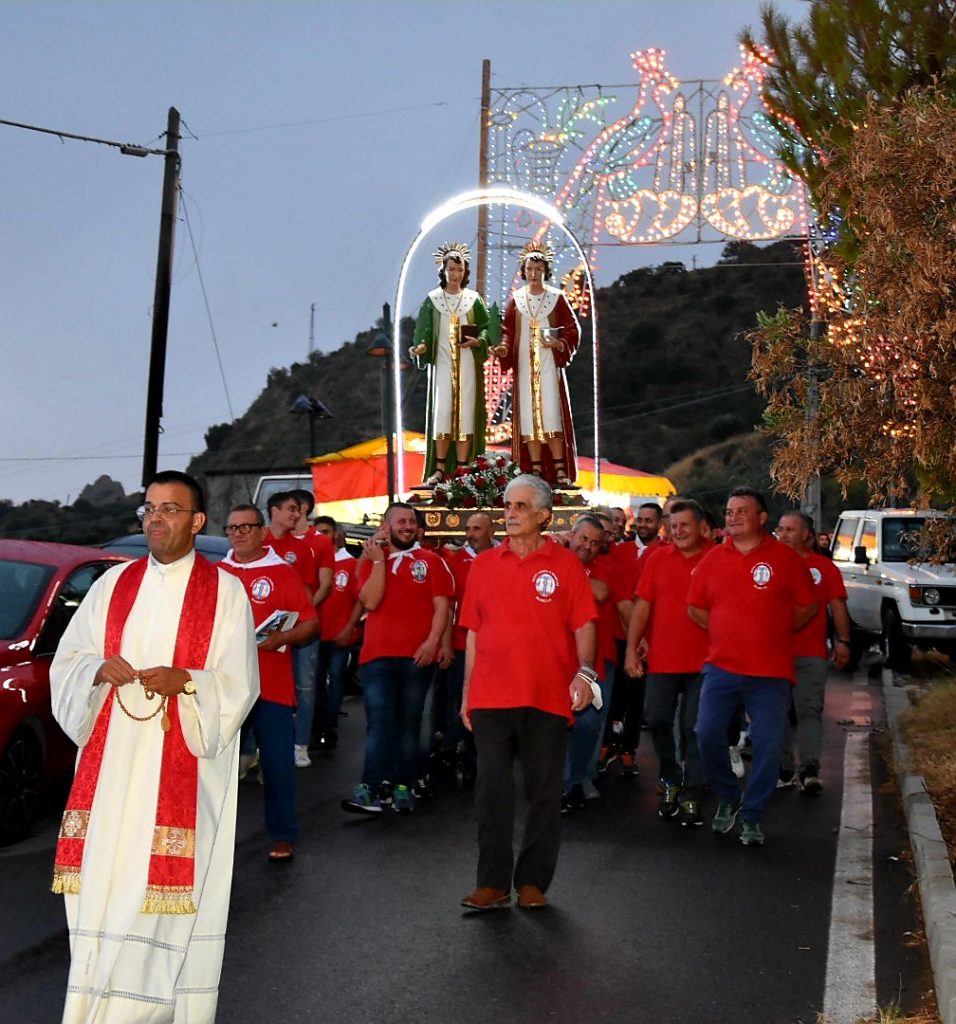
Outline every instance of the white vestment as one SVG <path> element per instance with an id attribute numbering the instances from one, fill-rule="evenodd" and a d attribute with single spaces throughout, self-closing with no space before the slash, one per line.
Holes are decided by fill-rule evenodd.
<path id="1" fill-rule="evenodd" d="M 235 834 L 239 728 L 259 694 L 259 677 L 250 604 L 240 581 L 219 569 L 219 581 L 214 625 L 205 666 L 178 665 L 190 671 L 197 694 L 176 696 L 186 747 L 199 758 L 195 858 L 195 914 L 142 914 L 156 810 L 163 740 L 160 716 L 141 723 L 127 717 L 117 703 L 113 708 L 84 848 L 79 894 L 65 896 L 71 948 L 71 962 L 63 1024 L 170 1024 L 212 1023 L 215 1018 L 230 894 Z M 95 583 L 65 632 L 50 670 L 53 713 L 64 731 L 80 748 L 89 741 L 99 709 L 114 690 L 109 684 L 91 685 L 103 658 L 107 611 L 117 579 L 133 562 L 108 571 Z M 172 665 L 185 588 L 196 556 L 194 552 L 169 566 L 150 560 L 124 630 L 120 654 L 135 669 Z M 155 710 L 158 698 L 148 702 L 140 685 L 121 686 L 122 701 L 132 714 L 142 716 Z"/>
<path id="2" fill-rule="evenodd" d="M 516 308 L 520 314 L 521 333 L 518 348 L 520 355 L 515 368 L 519 393 L 520 422 L 518 426 L 522 439 L 544 441 L 563 433 L 564 428 L 557 367 L 552 350 L 539 343 L 535 345 L 531 324 L 536 320 L 541 328 L 547 328 L 549 316 L 556 306 L 561 293 L 557 288 L 547 286 L 541 295 L 532 295 L 526 286 L 518 290 L 513 295 Z M 535 355 L 539 362 L 539 373 L 535 375 Z M 535 414 L 536 408 L 540 408 L 540 419 Z"/>
<path id="3" fill-rule="evenodd" d="M 475 360 L 472 349 L 459 349 L 453 353 L 449 337 L 452 314 L 457 315 L 462 324 L 468 323 L 467 317 L 479 296 L 474 290 L 463 289 L 456 295 L 452 295 L 437 287 L 428 296 L 437 312 L 439 325 L 435 339 L 435 364 L 432 380 L 434 389 L 432 434 L 436 438 L 448 438 L 454 441 L 469 439 L 475 432 L 475 395 L 477 383 Z M 453 396 L 453 365 L 458 365 L 458 433 L 452 437 L 453 411 L 455 404 Z"/>

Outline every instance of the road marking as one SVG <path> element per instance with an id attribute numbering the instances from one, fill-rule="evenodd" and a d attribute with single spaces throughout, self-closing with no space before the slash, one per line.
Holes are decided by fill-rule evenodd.
<path id="1" fill-rule="evenodd" d="M 825 1024 L 851 1024 L 876 1013 L 875 946 L 873 899 L 872 831 L 873 826 L 872 795 L 869 765 L 869 734 L 865 732 L 848 732 L 846 738 L 843 779 L 843 797 L 834 876 L 823 1012 Z"/>

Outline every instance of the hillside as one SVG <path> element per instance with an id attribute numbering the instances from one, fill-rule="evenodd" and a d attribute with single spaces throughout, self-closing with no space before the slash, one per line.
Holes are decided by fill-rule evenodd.
<path id="1" fill-rule="evenodd" d="M 696 449 L 754 429 L 763 406 L 746 380 L 751 358 L 748 345 L 737 336 L 754 325 L 757 311 L 803 304 L 805 290 L 799 246 L 785 241 L 763 248 L 738 242 L 727 245 L 718 266 L 686 272 L 681 264 L 635 270 L 597 293 L 601 352 L 602 455 L 612 460 L 657 473 Z M 314 353 L 308 362 L 271 370 L 264 391 L 234 424 L 214 426 L 207 433 L 208 450 L 190 464 L 192 473 L 296 469 L 308 455 L 332 451 L 382 432 L 382 362 L 366 355 L 377 326 L 331 354 Z M 568 372 L 580 452 L 593 452 L 590 321 L 585 321 L 582 349 Z M 409 429 L 423 429 L 425 396 L 424 375 L 412 369 L 403 374 L 405 422 Z M 328 404 L 335 418 L 315 422 L 317 452 L 309 453 L 307 418 L 288 412 L 298 394 L 313 396 Z M 409 342 L 413 323 L 403 322 L 403 349 Z"/>

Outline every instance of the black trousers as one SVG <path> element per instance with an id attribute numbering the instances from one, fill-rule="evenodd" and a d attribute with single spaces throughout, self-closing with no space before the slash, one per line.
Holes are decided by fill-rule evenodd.
<path id="1" fill-rule="evenodd" d="M 563 786 L 563 771 L 568 725 L 565 717 L 527 707 L 494 709 L 477 709 L 470 713 L 477 753 L 476 803 L 479 853 L 476 885 L 506 890 L 532 884 L 546 892 L 553 876 L 559 851 L 561 819 L 560 802 Z M 520 852 L 515 863 L 513 844 L 515 805 L 515 760 L 521 764 L 527 809 Z"/>

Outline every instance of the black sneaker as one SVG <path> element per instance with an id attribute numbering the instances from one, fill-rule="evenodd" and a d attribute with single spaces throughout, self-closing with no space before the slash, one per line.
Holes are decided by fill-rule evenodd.
<path id="1" fill-rule="evenodd" d="M 680 802 L 678 817 L 679 824 L 684 827 L 697 827 L 703 825 L 703 819 L 700 813 L 699 806 L 699 802 L 695 799 L 685 799 Z"/>
<path id="2" fill-rule="evenodd" d="M 586 798 L 582 786 L 578 784 L 571 787 L 567 795 L 567 801 L 570 810 L 577 810 L 586 806 Z"/>
<path id="3" fill-rule="evenodd" d="M 822 791 L 823 787 L 819 775 L 819 769 L 814 766 L 810 766 L 801 770 L 799 776 L 801 792 L 808 795 L 819 795 Z"/>
<path id="4" fill-rule="evenodd" d="M 680 785 L 665 783 L 663 788 L 664 790 L 658 810 L 658 814 L 660 818 L 665 820 L 674 818 L 678 814 L 679 808 Z"/>

